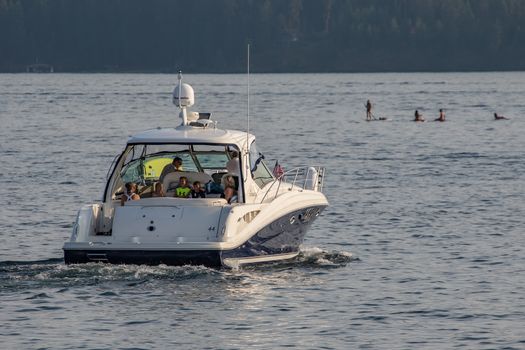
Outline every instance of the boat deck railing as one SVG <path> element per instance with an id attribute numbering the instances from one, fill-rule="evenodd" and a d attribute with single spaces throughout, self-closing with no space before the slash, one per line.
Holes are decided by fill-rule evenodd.
<path id="1" fill-rule="evenodd" d="M 261 201 L 261 204 L 268 197 L 269 193 L 273 192 L 273 199 L 278 196 L 283 188 L 290 190 L 294 189 L 299 191 L 306 190 L 310 190 L 322 192 L 324 184 L 325 167 L 317 166 L 305 166 L 294 168 L 285 172 L 273 181 L 266 191 Z"/>

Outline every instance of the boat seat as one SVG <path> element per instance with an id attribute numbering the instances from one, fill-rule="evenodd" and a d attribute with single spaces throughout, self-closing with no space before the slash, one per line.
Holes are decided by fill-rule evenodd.
<path id="1" fill-rule="evenodd" d="M 228 173 L 226 172 L 217 172 L 219 173 L 214 173 L 211 175 L 213 179 L 213 181 L 217 184 L 221 184 L 222 177 L 226 174 Z"/>
<path id="2" fill-rule="evenodd" d="M 151 198 L 142 198 L 138 200 L 129 201 L 125 202 L 125 206 L 139 206 L 144 207 L 153 206 L 151 207 L 160 206 L 222 206 L 227 204 L 226 200 L 222 198 L 185 198 L 163 197 L 153 197 Z"/>
<path id="3" fill-rule="evenodd" d="M 178 185 L 180 177 L 186 177 L 188 180 L 188 184 L 191 188 L 193 182 L 198 181 L 200 182 L 202 186 L 203 186 L 210 181 L 212 181 L 212 177 L 206 173 L 198 172 L 191 172 L 180 171 L 174 172 L 169 173 L 164 177 L 163 182 L 163 188 L 166 193 L 171 190 L 175 189 Z"/>

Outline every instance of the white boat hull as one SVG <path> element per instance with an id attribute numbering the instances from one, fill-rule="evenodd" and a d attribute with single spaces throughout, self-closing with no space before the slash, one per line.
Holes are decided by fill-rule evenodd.
<path id="1" fill-rule="evenodd" d="M 67 264 L 95 262 L 103 262 L 117 264 L 139 264 L 156 265 L 160 264 L 173 265 L 202 265 L 216 267 L 224 266 L 231 267 L 249 264 L 257 264 L 294 258 L 299 252 L 300 246 L 308 229 L 326 205 L 322 204 L 291 211 L 275 220 L 269 222 L 263 227 L 241 242 L 237 242 L 233 245 L 226 242 L 189 242 L 153 243 L 127 242 L 67 242 L 64 246 L 64 257 Z"/>

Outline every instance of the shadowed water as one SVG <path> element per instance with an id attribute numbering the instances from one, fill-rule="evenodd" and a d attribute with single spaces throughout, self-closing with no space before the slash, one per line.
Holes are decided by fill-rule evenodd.
<path id="1" fill-rule="evenodd" d="M 326 165 L 325 192 L 331 204 L 310 230 L 300 256 L 291 262 L 232 270 L 218 270 L 196 267 L 82 265 L 64 266 L 61 245 L 68 238 L 79 206 L 100 198 L 111 159 L 124 147 L 128 135 L 143 129 L 179 124 L 170 94 L 177 79 L 172 75 L 108 75 L 102 74 L 0 75 L 0 160 L 2 164 L 0 194 L 5 203 L 0 208 L 0 339 L 5 349 L 85 349 L 218 348 L 383 349 L 521 349 L 525 347 L 525 272 L 524 207 L 525 139 L 525 73 L 363 74 L 252 75 L 250 128 L 270 163 L 278 159 L 287 170 L 303 164 Z M 246 128 L 246 77 L 241 75 L 186 75 L 185 80 L 195 88 L 197 110 L 211 112 L 221 128 Z M 429 120 L 436 118 L 439 107 L 446 110 L 448 122 L 411 123 L 416 108 Z M 365 122 L 364 103 L 371 98 L 376 116 L 391 118 L 385 122 Z M 508 116 L 509 121 L 493 121 L 493 112 Z"/>

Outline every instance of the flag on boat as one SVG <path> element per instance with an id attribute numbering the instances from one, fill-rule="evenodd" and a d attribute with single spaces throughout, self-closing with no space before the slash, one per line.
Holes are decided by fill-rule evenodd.
<path id="1" fill-rule="evenodd" d="M 278 160 L 277 160 L 274 167 L 273 171 L 273 175 L 278 178 L 280 178 L 284 173 L 284 171 L 280 164 L 278 162 Z"/>

